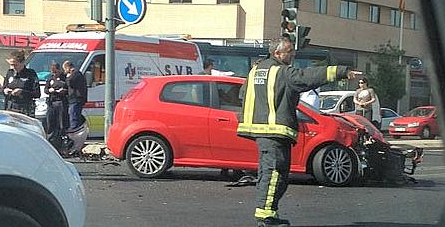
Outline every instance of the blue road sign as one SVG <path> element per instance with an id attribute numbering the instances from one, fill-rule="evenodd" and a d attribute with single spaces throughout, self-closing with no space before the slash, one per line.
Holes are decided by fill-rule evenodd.
<path id="1" fill-rule="evenodd" d="M 147 6 L 146 0 L 118 0 L 117 7 L 118 10 L 118 14 L 122 21 L 123 21 L 127 24 L 135 24 L 140 22 L 144 18 L 146 10 L 146 4 Z"/>

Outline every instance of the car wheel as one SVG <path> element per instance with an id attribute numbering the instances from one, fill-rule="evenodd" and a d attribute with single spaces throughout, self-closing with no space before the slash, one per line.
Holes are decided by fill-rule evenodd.
<path id="1" fill-rule="evenodd" d="M 170 164 L 172 155 L 171 154 L 171 150 L 162 139 L 158 138 L 160 137 L 149 135 L 151 136 L 141 136 L 134 139 L 129 145 L 126 151 L 126 157 L 127 163 L 129 167 L 133 173 L 140 177 L 149 178 L 153 178 L 165 173 L 167 169 L 171 166 Z"/>
<path id="2" fill-rule="evenodd" d="M 7 207 L 3 206 L 0 206 L 0 227 L 42 227 L 39 223 L 30 216 L 23 212 L 22 211 Z"/>
<path id="3" fill-rule="evenodd" d="M 400 139 L 401 137 L 402 136 L 398 136 L 394 135 L 395 136 L 391 136 L 395 139 Z"/>
<path id="4" fill-rule="evenodd" d="M 431 137 L 431 132 L 429 127 L 427 126 L 425 126 L 422 130 L 420 136 L 421 139 L 430 139 Z"/>
<path id="5" fill-rule="evenodd" d="M 333 186 L 344 186 L 350 184 L 356 178 L 358 165 L 357 160 L 354 156 L 350 150 L 342 146 L 334 145 L 330 145 L 323 148 L 317 152 L 313 160 L 313 170 L 314 176 L 318 182 L 324 185 Z"/>

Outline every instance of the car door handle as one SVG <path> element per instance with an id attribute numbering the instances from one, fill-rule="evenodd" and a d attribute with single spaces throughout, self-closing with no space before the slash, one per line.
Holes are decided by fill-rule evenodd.
<path id="1" fill-rule="evenodd" d="M 226 121 L 230 121 L 230 119 L 228 118 L 221 117 L 217 117 L 216 120 L 218 122 Z"/>

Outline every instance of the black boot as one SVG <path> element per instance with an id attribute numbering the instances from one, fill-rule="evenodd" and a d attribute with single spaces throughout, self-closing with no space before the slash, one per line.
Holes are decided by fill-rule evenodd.
<path id="1" fill-rule="evenodd" d="M 288 220 L 276 218 L 267 218 L 265 219 L 258 219 L 257 222 L 257 227 L 288 227 L 290 226 L 290 222 Z"/>

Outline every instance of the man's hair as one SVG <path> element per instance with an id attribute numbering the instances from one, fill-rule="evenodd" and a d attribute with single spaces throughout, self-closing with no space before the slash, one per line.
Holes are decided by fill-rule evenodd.
<path id="1" fill-rule="evenodd" d="M 68 60 L 67 59 L 64 63 L 63 61 L 62 67 L 66 68 L 65 67 L 67 66 L 71 68 L 72 68 L 74 67 L 73 63 Z"/>
<path id="2" fill-rule="evenodd" d="M 54 62 L 50 64 L 50 66 L 56 68 L 54 69 L 60 70 L 60 64 L 56 62 Z"/>
<path id="3" fill-rule="evenodd" d="M 24 50 L 16 50 L 12 52 L 8 55 L 7 59 L 14 59 L 21 63 L 25 61 L 25 55 L 26 55 Z"/>
<path id="4" fill-rule="evenodd" d="M 211 59 L 206 59 L 204 62 L 203 66 L 204 68 L 205 69 L 212 65 L 214 65 L 214 61 Z"/>
<path id="5" fill-rule="evenodd" d="M 281 37 L 277 39 L 273 39 L 270 44 L 269 49 L 269 54 L 273 56 L 273 55 L 276 50 L 281 51 L 283 51 L 285 47 L 284 44 L 285 43 L 292 43 L 290 39 L 288 37 L 282 36 Z"/>

